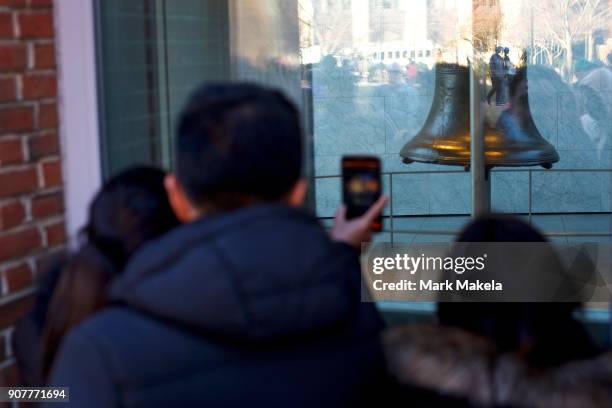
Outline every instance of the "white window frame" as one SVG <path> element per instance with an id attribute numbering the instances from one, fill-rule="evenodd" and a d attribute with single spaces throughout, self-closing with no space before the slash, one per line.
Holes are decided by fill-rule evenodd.
<path id="1" fill-rule="evenodd" d="M 66 230 L 71 244 L 75 244 L 78 232 L 85 225 L 87 218 L 87 211 L 90 201 L 100 186 L 102 181 L 96 66 L 96 41 L 94 0 L 56 0 L 54 4 L 59 92 L 58 101 L 59 125 L 64 185 Z"/>

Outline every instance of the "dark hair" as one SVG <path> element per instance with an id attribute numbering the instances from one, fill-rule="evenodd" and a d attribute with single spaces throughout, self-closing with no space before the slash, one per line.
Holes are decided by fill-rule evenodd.
<path id="1" fill-rule="evenodd" d="M 458 242 L 547 242 L 547 239 L 534 227 L 520 219 L 508 216 L 496 215 L 481 217 L 468 224 L 459 235 L 456 240 Z"/>
<path id="2" fill-rule="evenodd" d="M 212 210 L 227 210 L 258 202 L 266 202 L 280 200 L 299 179 L 302 167 L 302 140 L 298 109 L 279 91 L 252 84 L 240 83 L 224 84 L 205 84 L 193 94 L 180 118 L 176 146 L 176 174 L 187 195 L 194 205 Z"/>
<path id="3" fill-rule="evenodd" d="M 116 175 L 105 184 L 95 197 L 89 208 L 89 222 L 82 232 L 84 241 L 79 250 L 68 258 L 51 298 L 42 336 L 42 371 L 45 378 L 50 371 L 58 347 L 62 339 L 69 330 L 81 321 L 105 305 L 108 285 L 117 274 L 121 272 L 130 256 L 144 243 L 165 233 L 179 224 L 169 204 L 163 183 L 164 173 L 158 169 L 147 167 L 135 167 Z"/>
<path id="4" fill-rule="evenodd" d="M 530 362 L 543 365 L 560 363 L 575 358 L 591 357 L 596 349 L 590 338 L 583 329 L 573 318 L 573 313 L 581 305 L 576 302 L 554 303 L 471 302 L 459 303 L 439 302 L 438 307 L 438 317 L 441 325 L 458 327 L 487 338 L 502 352 L 511 351 L 521 351 Z M 518 218 L 499 216 L 488 216 L 473 221 L 459 235 L 456 242 L 547 242 L 546 238 L 535 228 Z M 559 338 L 563 338 L 565 342 L 559 342 Z"/>
<path id="5" fill-rule="evenodd" d="M 608 108 L 598 93 L 598 92 L 588 85 L 576 84 L 574 86 L 574 90 L 578 97 L 582 105 L 583 112 L 586 113 L 595 120 L 604 124 L 608 117 Z"/>

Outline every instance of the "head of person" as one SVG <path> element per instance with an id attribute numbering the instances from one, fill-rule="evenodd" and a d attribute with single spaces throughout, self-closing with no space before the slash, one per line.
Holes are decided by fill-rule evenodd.
<path id="1" fill-rule="evenodd" d="M 172 205 L 181 222 L 188 222 L 208 214 L 225 212 L 249 206 L 267 203 L 283 202 L 296 207 L 302 206 L 306 192 L 306 182 L 301 178 L 302 164 L 302 134 L 298 109 L 278 90 L 247 83 L 206 84 L 195 91 L 189 100 L 180 117 L 176 142 L 175 173 L 167 176 L 165 185 Z"/>
<path id="2" fill-rule="evenodd" d="M 494 344 L 499 352 L 518 352 L 531 362 L 539 364 L 554 364 L 564 361 L 569 357 L 582 356 L 590 351 L 586 340 L 579 338 L 572 344 L 573 336 L 581 336 L 574 328 L 573 312 L 581 305 L 576 302 L 553 303 L 549 302 L 498 302 L 464 302 L 460 303 L 440 302 L 438 306 L 438 318 L 441 325 L 453 327 L 457 327 L 486 338 Z M 502 216 L 491 215 L 477 219 L 469 224 L 458 236 L 457 242 L 484 242 L 540 243 L 548 241 L 539 231 L 521 219 Z M 566 336 L 567 343 L 560 345 L 558 340 L 559 336 Z M 563 333 L 570 330 L 573 333 Z"/>
<path id="3" fill-rule="evenodd" d="M 577 61 L 576 62 L 574 66 L 574 71 L 577 78 L 579 80 L 585 77 L 589 72 L 595 68 L 595 65 L 591 62 L 586 59 L 582 58 Z"/>
<path id="4" fill-rule="evenodd" d="M 81 246 L 73 255 L 69 256 L 52 296 L 43 333 L 43 371 L 46 375 L 50 370 L 58 345 L 65 334 L 78 323 L 105 305 L 108 286 L 122 271 L 130 257 L 145 243 L 159 237 L 180 224 L 170 206 L 164 187 L 165 173 L 159 169 L 148 167 L 134 167 L 118 174 L 106 182 L 90 204 L 87 225 L 83 228 Z"/>
<path id="5" fill-rule="evenodd" d="M 503 47 L 499 46 L 498 45 L 495 49 L 495 53 L 497 54 L 501 54 L 503 50 Z"/>
<path id="6" fill-rule="evenodd" d="M 509 54 L 510 50 L 508 47 L 506 47 L 503 49 L 503 53 L 507 56 Z"/>
<path id="7" fill-rule="evenodd" d="M 337 60 L 332 54 L 324 56 L 321 60 L 320 65 L 319 65 L 321 69 L 329 71 L 335 70 L 337 67 Z"/>
<path id="8" fill-rule="evenodd" d="M 397 63 L 393 63 L 388 69 L 387 72 L 388 70 L 389 83 L 397 85 L 402 83 L 403 82 L 401 66 Z"/>

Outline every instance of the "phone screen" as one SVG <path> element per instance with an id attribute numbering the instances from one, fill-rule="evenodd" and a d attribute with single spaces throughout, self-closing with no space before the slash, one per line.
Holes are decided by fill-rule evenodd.
<path id="1" fill-rule="evenodd" d="M 367 156 L 345 156 L 342 160 L 343 200 L 347 208 L 347 219 L 355 218 L 362 215 L 380 198 L 382 186 L 381 185 L 380 161 L 377 157 Z M 382 228 L 382 215 L 380 215 L 372 225 L 372 231 L 380 231 Z"/>

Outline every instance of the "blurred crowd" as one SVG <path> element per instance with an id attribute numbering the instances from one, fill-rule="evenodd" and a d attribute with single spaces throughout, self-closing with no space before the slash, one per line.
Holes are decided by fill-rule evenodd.
<path id="1" fill-rule="evenodd" d="M 556 68 L 546 65 L 529 66 L 528 75 L 530 86 L 529 97 L 532 101 L 533 119 L 543 135 L 553 132 L 567 133 L 572 145 L 597 151 L 598 160 L 611 148 L 612 124 L 612 51 L 605 62 L 580 59 L 575 62 L 574 75 L 570 80 L 564 80 Z M 382 96 L 393 97 L 405 95 L 432 95 L 434 90 L 435 70 L 423 63 L 410 61 L 407 65 L 369 61 L 361 57 L 340 59 L 332 55 L 326 55 L 319 63 L 308 68 L 306 85 L 311 87 L 314 98 Z M 487 102 L 491 111 L 488 116 L 492 126 L 498 125 L 497 120 L 501 112 L 512 107 L 510 88 L 513 79 L 521 69 L 525 70 L 524 55 L 520 61 L 511 61 L 509 48 L 498 46 L 491 57 L 487 69 L 487 88 L 483 91 L 482 100 Z M 563 120 L 567 126 L 557 127 L 556 120 Z M 412 103 L 419 104 L 422 100 L 415 98 Z M 523 105 L 528 106 L 529 102 L 526 98 Z M 555 121 L 554 125 L 547 122 Z"/>

